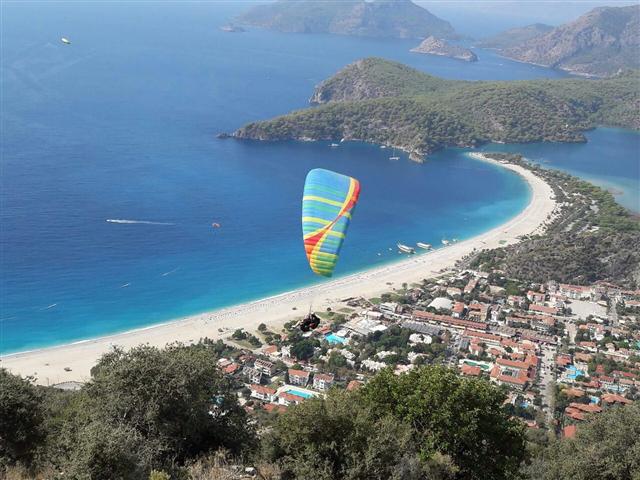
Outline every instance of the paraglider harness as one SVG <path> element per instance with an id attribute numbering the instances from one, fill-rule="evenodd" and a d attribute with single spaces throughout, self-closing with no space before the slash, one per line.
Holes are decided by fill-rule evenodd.
<path id="1" fill-rule="evenodd" d="M 321 320 L 314 312 L 310 312 L 305 318 L 301 320 L 298 326 L 302 332 L 307 332 L 316 329 L 319 325 Z"/>

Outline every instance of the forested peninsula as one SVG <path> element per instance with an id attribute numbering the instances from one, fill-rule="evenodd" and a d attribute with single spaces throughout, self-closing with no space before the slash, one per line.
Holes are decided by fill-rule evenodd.
<path id="1" fill-rule="evenodd" d="M 316 87 L 310 102 L 319 106 L 298 111 L 269 120 L 251 123 L 232 133 L 235 138 L 267 141 L 290 140 L 356 140 L 393 146 L 408 152 L 413 160 L 422 160 L 425 155 L 445 147 L 473 147 L 486 142 L 516 143 L 541 141 L 582 142 L 586 139 L 582 132 L 600 125 L 640 129 L 640 93 L 637 88 L 640 75 L 638 71 L 629 71 L 612 78 L 593 80 L 572 78 L 552 80 L 504 81 L 480 81 L 474 82 L 443 79 L 426 74 L 399 63 L 378 58 L 366 58 L 349 65 Z"/>

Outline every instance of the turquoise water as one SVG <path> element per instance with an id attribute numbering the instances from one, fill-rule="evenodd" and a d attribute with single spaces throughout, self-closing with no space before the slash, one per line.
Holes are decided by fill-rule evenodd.
<path id="1" fill-rule="evenodd" d="M 151 3 L 15 2 L 2 5 L 1 85 L 3 90 L 0 207 L 0 352 L 14 352 L 119 332 L 278 293 L 321 281 L 308 270 L 300 236 L 300 195 L 305 175 L 310 168 L 324 167 L 358 177 L 362 184 L 362 196 L 336 272 L 339 276 L 399 259 L 394 244 L 420 241 L 437 245 L 442 238 L 468 238 L 499 224 L 521 211 L 530 197 L 529 189 L 516 174 L 469 159 L 459 149 L 440 152 L 422 166 L 406 160 L 390 162 L 388 153 L 374 146 L 352 143 L 333 150 L 326 144 L 290 143 L 264 144 L 216 139 L 214 134 L 305 106 L 314 85 L 351 61 L 373 55 L 397 60 L 447 78 L 485 79 L 555 78 L 564 74 L 499 58 L 492 53 L 479 51 L 481 61 L 473 64 L 409 53 L 411 41 L 385 41 L 321 35 L 295 36 L 254 30 L 241 34 L 227 34 L 217 29 L 244 5 L 228 3 Z M 72 46 L 60 44 L 62 35 L 71 39 Z"/>
<path id="2" fill-rule="evenodd" d="M 327 335 L 326 334 L 325 338 L 329 343 L 334 344 L 339 344 L 337 343 L 343 344 L 347 343 L 347 339 L 346 339 L 332 333 Z"/>
<path id="3" fill-rule="evenodd" d="M 573 365 L 571 365 L 566 369 L 571 373 L 566 374 L 569 379 L 574 380 L 579 376 L 586 376 L 586 372 L 582 370 L 578 369 Z"/>
<path id="4" fill-rule="evenodd" d="M 313 397 L 313 395 L 309 393 L 293 389 L 288 389 L 287 392 L 291 394 L 296 395 L 303 398 L 307 399 Z"/>
<path id="5" fill-rule="evenodd" d="M 532 143 L 528 144 L 489 144 L 482 147 L 483 151 L 495 150 L 521 153 L 531 160 L 547 168 L 556 168 L 585 179 L 612 192 L 619 203 L 636 213 L 640 213 L 640 135 L 637 131 L 609 128 L 599 128 L 586 133 L 587 143 L 573 144 Z"/>

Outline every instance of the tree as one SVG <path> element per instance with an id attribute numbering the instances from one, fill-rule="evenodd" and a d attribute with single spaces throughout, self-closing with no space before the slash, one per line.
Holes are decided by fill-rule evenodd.
<path id="1" fill-rule="evenodd" d="M 85 436 L 85 430 L 95 422 L 107 425 L 117 425 L 135 432 L 144 447 L 136 449 L 152 452 L 144 462 L 148 467 L 169 467 L 208 450 L 224 447 L 236 453 L 253 444 L 253 432 L 247 424 L 245 411 L 240 407 L 228 381 L 216 367 L 216 352 L 204 345 L 184 346 L 176 343 L 162 350 L 147 346 L 136 347 L 126 352 L 118 348 L 104 355 L 92 371 L 93 378 L 83 389 L 78 415 L 82 420 L 74 432 L 79 444 L 91 442 L 97 435 Z M 90 452 L 102 452 L 102 445 L 84 449 Z"/>
<path id="2" fill-rule="evenodd" d="M 319 342 L 313 339 L 303 339 L 294 343 L 291 347 L 291 352 L 294 357 L 299 360 L 307 360 L 313 356 L 315 347 L 318 346 Z"/>
<path id="3" fill-rule="evenodd" d="M 525 471 L 533 480 L 585 480 L 596 479 L 635 480 L 640 478 L 640 404 L 636 403 L 628 406 L 612 408 L 600 414 L 592 416 L 579 425 L 575 438 L 554 441 L 537 457 Z"/>
<path id="4" fill-rule="evenodd" d="M 422 469 L 412 442 L 410 428 L 406 423 L 400 422 L 388 415 L 377 416 L 358 402 L 356 394 L 342 391 L 333 391 L 324 399 L 317 398 L 306 400 L 303 404 L 293 407 L 279 417 L 272 430 L 263 440 L 263 454 L 268 462 L 276 462 L 282 470 L 283 478 L 313 478 L 318 480 L 413 479 L 421 478 Z"/>
<path id="5" fill-rule="evenodd" d="M 10 373 L 5 369 L 0 369 L 0 467 L 21 462 L 28 466 L 33 459 L 36 449 L 43 443 L 44 437 L 42 426 L 43 419 L 42 398 L 37 388 L 30 383 L 29 379 L 24 379 Z"/>
<path id="6" fill-rule="evenodd" d="M 68 462 L 65 466 L 65 477 L 80 480 L 109 480 L 113 479 L 130 480 L 136 480 L 147 476 L 149 468 L 149 457 L 154 455 L 154 452 L 145 451 L 144 443 L 140 433 L 127 424 L 108 424 L 98 421 L 87 425 L 80 431 Z"/>
<path id="7" fill-rule="evenodd" d="M 455 371 L 440 367 L 427 366 L 413 370 L 403 375 L 395 376 L 390 368 L 382 371 L 360 390 L 364 403 L 373 411 L 382 414 L 390 413 L 400 421 L 413 425 L 413 435 L 423 460 L 427 461 L 437 453 L 448 456 L 459 471 L 457 478 L 472 479 L 504 479 L 517 472 L 520 464 L 526 458 L 524 428 L 517 420 L 511 420 L 503 407 L 505 394 L 486 381 L 466 379 L 459 376 Z"/>

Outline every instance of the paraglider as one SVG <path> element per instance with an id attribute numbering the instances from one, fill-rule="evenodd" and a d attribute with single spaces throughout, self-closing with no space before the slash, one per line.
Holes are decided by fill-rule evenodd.
<path id="1" fill-rule="evenodd" d="M 220 228 L 221 225 L 219 223 L 215 222 L 214 222 L 210 225 L 214 228 Z"/>
<path id="2" fill-rule="evenodd" d="M 323 169 L 314 169 L 309 172 L 306 178 L 304 189 L 302 207 L 302 226 L 305 251 L 311 269 L 315 274 L 326 277 L 331 277 L 335 268 L 342 245 L 346 237 L 347 230 L 360 194 L 360 183 L 354 178 Z M 304 332 L 317 328 L 320 322 L 320 318 L 310 310 L 309 314 L 300 322 L 300 329 Z"/>
<path id="3" fill-rule="evenodd" d="M 302 212 L 302 226 L 305 249 L 309 264 L 313 272 L 322 276 L 331 277 L 335 268 L 338 258 L 352 215 L 360 194 L 360 184 L 356 179 L 324 169 L 314 169 L 309 172 L 306 178 L 303 197 Z"/>

